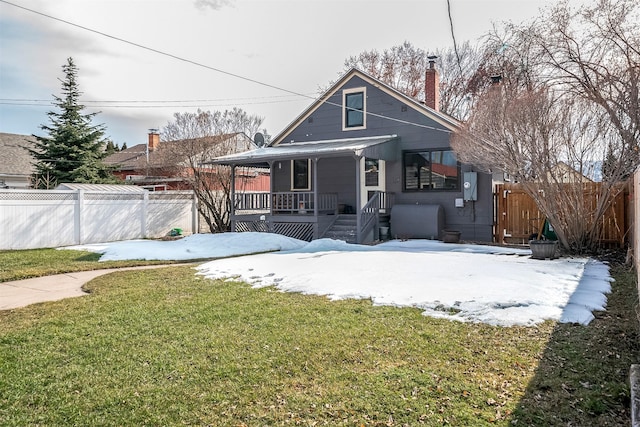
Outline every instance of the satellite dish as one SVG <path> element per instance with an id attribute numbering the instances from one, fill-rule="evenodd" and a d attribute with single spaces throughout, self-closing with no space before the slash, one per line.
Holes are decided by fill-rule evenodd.
<path id="1" fill-rule="evenodd" d="M 259 147 L 263 147 L 265 144 L 265 139 L 263 134 L 259 132 L 255 134 L 254 139 L 254 143 Z"/>

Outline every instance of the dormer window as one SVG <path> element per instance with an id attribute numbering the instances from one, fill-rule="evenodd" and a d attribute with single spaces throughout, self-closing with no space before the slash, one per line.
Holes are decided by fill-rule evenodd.
<path id="1" fill-rule="evenodd" d="M 343 91 L 343 130 L 347 130 L 362 129 L 366 127 L 366 88 L 355 88 L 353 89 L 348 89 Z"/>

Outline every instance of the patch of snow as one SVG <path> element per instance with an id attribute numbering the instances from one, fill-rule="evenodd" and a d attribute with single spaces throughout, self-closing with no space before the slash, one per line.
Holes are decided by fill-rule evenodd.
<path id="1" fill-rule="evenodd" d="M 450 244 L 429 240 L 390 241 L 374 246 L 349 244 L 333 239 L 319 239 L 309 243 L 271 233 L 225 233 L 195 235 L 173 241 L 140 240 L 68 247 L 63 249 L 81 249 L 104 253 L 100 260 L 147 259 L 183 260 L 205 258 L 217 258 L 197 266 L 198 273 L 208 278 L 244 281 L 255 287 L 272 286 L 282 291 L 325 296 L 333 300 L 352 298 L 369 299 L 375 304 L 418 308 L 426 315 L 454 320 L 505 326 L 520 325 L 531 326 L 549 319 L 586 325 L 594 318 L 592 310 L 606 310 L 606 295 L 611 289 L 609 269 L 606 264 L 587 258 L 563 258 L 543 261 L 532 259 L 530 250 L 486 245 Z"/>

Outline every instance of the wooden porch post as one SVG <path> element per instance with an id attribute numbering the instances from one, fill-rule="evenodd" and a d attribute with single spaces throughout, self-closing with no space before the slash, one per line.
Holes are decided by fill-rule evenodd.
<path id="1" fill-rule="evenodd" d="M 230 215 L 231 231 L 234 232 L 236 231 L 236 227 L 234 218 L 235 214 L 235 170 L 236 166 L 232 164 L 231 169 L 231 180 L 230 211 Z"/>
<path id="2" fill-rule="evenodd" d="M 269 175 L 270 187 L 270 191 L 269 198 L 270 196 L 269 205 L 270 216 L 273 216 L 274 212 L 274 203 L 275 201 L 273 197 L 274 191 L 274 180 L 273 173 L 274 169 L 273 167 L 275 163 L 274 161 L 270 161 L 269 163 L 268 161 L 269 167 Z"/>
<path id="3" fill-rule="evenodd" d="M 318 171 L 317 173 L 318 158 L 312 158 L 312 180 L 313 192 L 314 216 L 316 219 L 314 227 L 314 239 L 319 239 L 319 227 L 317 219 L 319 214 L 318 205 L 318 181 L 317 177 Z"/>
<path id="4" fill-rule="evenodd" d="M 269 196 L 268 205 L 269 203 L 269 215 L 266 219 L 267 223 L 267 228 L 268 232 L 273 233 L 273 225 L 274 205 L 276 202 L 274 194 L 274 187 L 275 189 L 274 182 L 275 182 L 274 177 L 274 169 L 275 161 L 269 161 L 269 179 L 270 183 Z"/>
<path id="5" fill-rule="evenodd" d="M 361 180 L 360 164 L 361 156 L 355 156 L 356 172 L 356 226 L 356 243 L 360 244 L 362 236 L 361 235 L 361 214 L 360 216 L 362 206 L 361 205 L 361 193 L 360 178 Z"/>

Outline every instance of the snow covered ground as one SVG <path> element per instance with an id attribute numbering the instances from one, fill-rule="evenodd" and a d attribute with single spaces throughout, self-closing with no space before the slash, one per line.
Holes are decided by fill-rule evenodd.
<path id="1" fill-rule="evenodd" d="M 533 325 L 547 319 L 588 324 L 594 317 L 591 311 L 604 310 L 612 279 L 607 265 L 587 258 L 564 258 L 544 261 L 532 259 L 529 250 L 466 244 L 449 244 L 429 240 L 391 241 L 374 246 L 348 244 L 341 241 L 321 239 L 310 243 L 270 233 L 226 233 L 194 235 L 173 241 L 140 240 L 68 247 L 62 249 L 82 249 L 103 253 L 100 261 L 129 259 L 180 260 L 204 258 L 221 258 L 203 263 L 197 267 L 197 273 L 213 279 L 233 278 L 245 281 L 256 287 L 273 286 L 283 291 L 322 295 L 332 299 L 358 298 L 369 299 L 375 304 L 419 308 L 425 315 L 463 321 L 483 322 L 494 325 Z"/>

